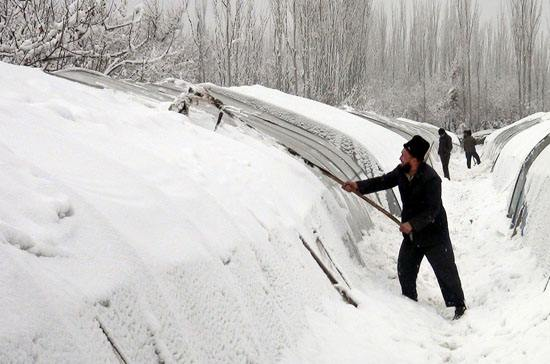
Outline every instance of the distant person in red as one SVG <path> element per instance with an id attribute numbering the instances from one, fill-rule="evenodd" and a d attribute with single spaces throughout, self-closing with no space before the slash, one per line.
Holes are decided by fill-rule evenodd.
<path id="1" fill-rule="evenodd" d="M 398 186 L 403 204 L 400 229 L 403 235 L 403 239 L 398 258 L 398 275 L 402 290 L 402 294 L 413 300 L 417 300 L 416 281 L 422 259 L 426 256 L 434 271 L 447 307 L 455 307 L 454 319 L 460 318 L 464 313 L 466 309 L 462 287 L 455 261 L 453 250 L 449 234 L 446 211 L 443 206 L 441 196 L 441 179 L 432 167 L 425 163 L 424 159 L 430 145 L 426 140 L 416 134 L 411 140 L 404 144 L 400 159 L 400 164 L 392 171 L 381 176 L 360 181 L 347 181 L 341 186 L 345 191 L 366 194 L 392 188 Z"/>
<path id="2" fill-rule="evenodd" d="M 476 141 L 472 134 L 471 130 L 466 130 L 465 129 L 464 134 L 463 144 L 466 157 L 467 167 L 469 170 L 471 167 L 471 162 L 472 156 L 478 165 L 479 163 L 480 165 L 481 161 L 480 158 L 476 150 L 475 146 L 477 142 Z"/>
<path id="3" fill-rule="evenodd" d="M 448 167 L 453 146 L 451 137 L 447 134 L 443 128 L 440 128 L 438 132 L 440 137 L 439 138 L 439 142 L 438 153 L 440 157 L 444 174 L 444 177 L 450 180 L 449 168 Z"/>

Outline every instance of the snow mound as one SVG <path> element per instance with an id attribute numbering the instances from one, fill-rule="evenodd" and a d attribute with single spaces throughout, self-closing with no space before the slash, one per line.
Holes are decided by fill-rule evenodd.
<path id="1" fill-rule="evenodd" d="M 518 204 L 517 211 L 509 211 L 509 215 L 513 213 L 511 226 L 524 237 L 525 243 L 533 247 L 540 263 L 544 266 L 550 264 L 550 248 L 547 243 L 547 237 L 545 232 L 547 224 L 550 219 L 550 196 L 548 192 L 550 188 L 550 173 L 547 166 L 550 161 L 550 148 L 546 145 L 539 144 L 550 136 L 550 113 L 536 113 L 489 135 L 486 142 L 487 148 L 484 154 L 489 160 L 494 159 L 493 183 L 495 187 L 505 195 L 508 206 L 512 203 Z M 535 146 L 542 148 L 537 156 L 533 154 Z"/>
<path id="2" fill-rule="evenodd" d="M 194 125 L 186 116 L 167 111 L 169 103 L 153 102 L 114 90 L 93 88 L 42 73 L 38 70 L 0 63 L 0 164 L 3 170 L 0 179 L 0 290 L 0 362 L 211 362 L 274 362 L 294 352 L 300 339 L 310 331 L 306 313 L 312 310 L 322 313 L 324 302 L 344 303 L 301 242 L 300 236 L 311 244 L 320 238 L 344 268 L 357 264 L 340 239 L 349 232 L 346 209 L 306 165 L 269 144 L 233 129 L 216 133 Z M 196 112 L 195 117 L 211 117 Z"/>
<path id="3" fill-rule="evenodd" d="M 290 110 L 294 113 L 301 115 L 308 119 L 313 120 L 319 123 L 318 127 L 325 126 L 334 129 L 358 142 L 375 157 L 383 171 L 391 171 L 399 162 L 399 158 L 403 145 L 406 141 L 403 137 L 387 129 L 340 109 L 312 100 L 297 96 L 287 94 L 280 91 L 258 85 L 250 86 L 233 87 L 229 89 L 243 95 L 263 100 L 276 108 L 276 112 L 280 110 Z"/>

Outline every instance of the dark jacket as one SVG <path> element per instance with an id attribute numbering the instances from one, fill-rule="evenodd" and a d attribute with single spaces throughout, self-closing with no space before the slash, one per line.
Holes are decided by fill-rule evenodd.
<path id="1" fill-rule="evenodd" d="M 398 186 L 403 204 L 401 222 L 409 222 L 413 228 L 413 243 L 420 247 L 427 247 L 443 243 L 450 243 L 446 212 L 443 206 L 441 198 L 441 180 L 432 167 L 425 163 L 421 163 L 415 176 L 410 182 L 400 165 L 390 172 L 382 176 L 358 182 L 359 193 L 366 194 Z M 410 237 L 404 234 L 405 241 L 411 243 Z"/>
<path id="2" fill-rule="evenodd" d="M 451 137 L 446 133 L 445 133 L 439 137 L 439 141 L 438 154 L 441 156 L 446 155 L 450 155 L 453 147 Z"/>
<path id="3" fill-rule="evenodd" d="M 464 137 L 464 141 L 463 142 L 464 146 L 464 150 L 465 152 L 472 153 L 476 152 L 476 147 L 475 149 L 476 142 L 475 138 L 470 135 Z"/>

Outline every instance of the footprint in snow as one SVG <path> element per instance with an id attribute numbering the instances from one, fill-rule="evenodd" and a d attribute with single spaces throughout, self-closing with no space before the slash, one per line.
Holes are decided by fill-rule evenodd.
<path id="1" fill-rule="evenodd" d="M 0 221 L 0 243 L 8 244 L 34 255 L 38 257 L 53 257 L 61 255 L 55 248 L 49 245 L 36 242 L 34 239 L 24 232 Z"/>
<path id="2" fill-rule="evenodd" d="M 452 351 L 456 350 L 458 347 L 458 345 L 456 343 L 452 342 L 443 342 L 439 344 L 440 346 L 449 350 Z"/>

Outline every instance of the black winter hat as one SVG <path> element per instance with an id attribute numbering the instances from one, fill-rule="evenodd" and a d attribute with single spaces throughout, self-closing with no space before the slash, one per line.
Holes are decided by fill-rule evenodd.
<path id="1" fill-rule="evenodd" d="M 438 133 L 440 134 L 438 135 L 442 135 L 445 134 L 445 130 L 443 128 L 439 128 Z"/>
<path id="2" fill-rule="evenodd" d="M 429 142 L 424 139 L 418 135 L 414 135 L 411 140 L 404 144 L 404 148 L 414 157 L 420 161 L 423 161 L 426 153 L 429 150 L 430 146 Z"/>

